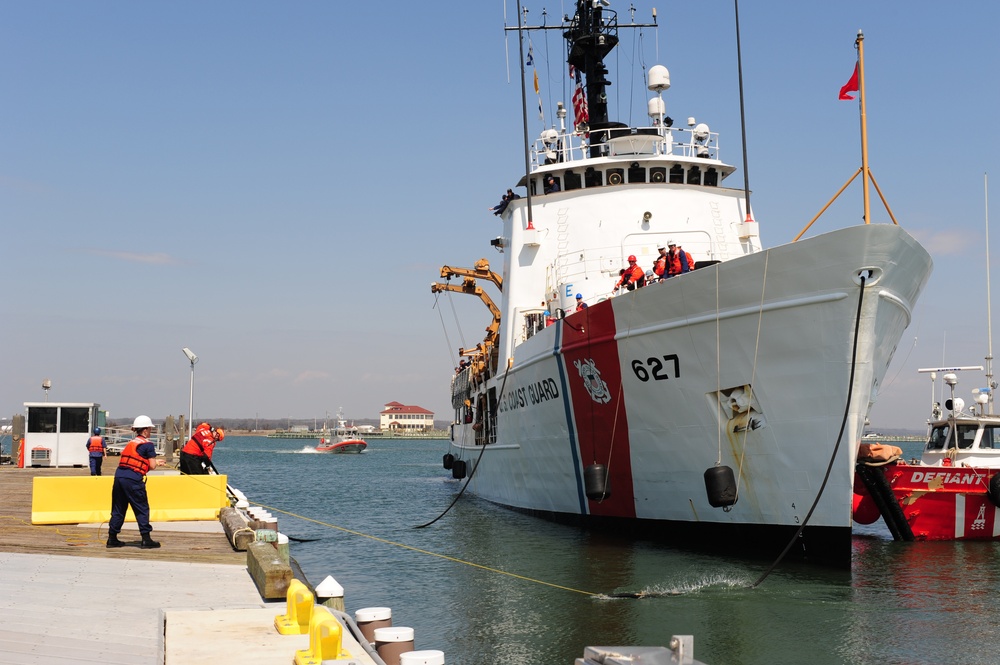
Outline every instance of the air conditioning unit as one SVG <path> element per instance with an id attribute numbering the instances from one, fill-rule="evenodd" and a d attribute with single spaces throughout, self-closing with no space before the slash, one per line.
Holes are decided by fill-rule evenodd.
<path id="1" fill-rule="evenodd" d="M 31 467 L 39 467 L 43 466 L 47 467 L 51 465 L 51 449 L 39 447 L 31 449 Z"/>

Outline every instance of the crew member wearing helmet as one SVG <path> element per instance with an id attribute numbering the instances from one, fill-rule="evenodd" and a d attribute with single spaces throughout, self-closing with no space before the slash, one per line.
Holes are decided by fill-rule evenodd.
<path id="1" fill-rule="evenodd" d="M 615 290 L 624 287 L 631 291 L 636 288 L 644 286 L 645 282 L 645 273 L 637 264 L 637 260 L 634 254 L 628 257 L 628 267 L 623 270 L 619 279 L 613 288 Z"/>
<path id="2" fill-rule="evenodd" d="M 589 305 L 583 301 L 583 295 L 577 292 L 576 297 L 576 311 L 580 311 L 584 309 L 588 308 Z"/>
<path id="3" fill-rule="evenodd" d="M 667 265 L 667 273 L 666 277 L 671 277 L 689 272 L 694 268 L 693 259 L 690 254 L 684 250 L 672 240 L 668 240 Z"/>
<path id="4" fill-rule="evenodd" d="M 104 457 L 106 453 L 106 445 L 101 433 L 101 429 L 97 426 L 93 431 L 93 436 L 89 438 L 86 446 L 89 452 L 90 476 L 102 476 L 102 465 Z"/>
<path id="5" fill-rule="evenodd" d="M 656 276 L 657 281 L 665 279 L 668 277 L 668 264 L 669 258 L 666 246 L 660 246 L 658 249 L 659 254 L 654 262 L 653 271 Z"/>
<path id="6" fill-rule="evenodd" d="M 183 474 L 194 475 L 206 475 L 212 465 L 211 460 L 215 445 L 224 435 L 217 437 L 213 432 L 222 430 L 213 430 L 209 424 L 203 422 L 197 427 L 192 436 L 182 448 L 180 452 L 180 469 Z"/>
<path id="7" fill-rule="evenodd" d="M 149 439 L 154 425 L 148 416 L 140 415 L 134 421 L 132 429 L 137 436 L 126 445 L 121 454 L 121 460 L 115 474 L 112 492 L 112 504 L 108 538 L 106 548 L 116 548 L 125 545 L 117 538 L 124 524 L 127 508 L 131 505 L 141 536 L 140 549 L 160 548 L 160 543 L 151 539 L 152 528 L 149 521 L 150 513 L 145 485 L 145 478 L 148 471 L 163 465 L 164 461 L 156 458 L 156 447 Z"/>

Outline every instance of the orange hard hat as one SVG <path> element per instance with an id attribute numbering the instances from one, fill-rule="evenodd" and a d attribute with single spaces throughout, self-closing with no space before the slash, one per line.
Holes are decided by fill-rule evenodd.
<path id="1" fill-rule="evenodd" d="M 225 436 L 225 431 L 221 428 L 216 428 L 213 432 L 214 437 L 218 441 L 222 441 Z"/>
<path id="2" fill-rule="evenodd" d="M 635 255 L 629 255 L 627 261 L 633 263 L 637 261 L 637 260 Z"/>
<path id="3" fill-rule="evenodd" d="M 208 423 L 204 422 L 203 422 L 196 427 L 196 431 L 207 430 L 211 429 L 211 427 Z"/>

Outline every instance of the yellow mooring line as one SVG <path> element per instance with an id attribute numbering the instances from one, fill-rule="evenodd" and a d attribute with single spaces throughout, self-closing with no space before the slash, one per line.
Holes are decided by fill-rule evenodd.
<path id="1" fill-rule="evenodd" d="M 270 511 L 280 513 L 329 528 L 394 546 L 487 571 L 530 582 L 562 590 L 595 597 L 603 595 L 551 583 L 471 562 L 392 541 L 365 533 L 352 530 L 301 515 L 262 504 L 256 504 Z"/>

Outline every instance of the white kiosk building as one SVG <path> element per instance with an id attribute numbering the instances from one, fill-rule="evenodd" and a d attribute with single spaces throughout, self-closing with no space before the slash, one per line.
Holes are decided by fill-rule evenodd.
<path id="1" fill-rule="evenodd" d="M 89 463 L 89 454 L 86 446 L 93 429 L 99 425 L 98 417 L 99 403 L 78 403 L 32 402 L 23 404 L 26 409 L 25 454 L 22 458 L 24 466 L 48 466 L 55 467 L 78 466 L 86 467 Z"/>

